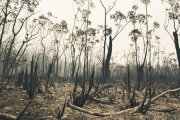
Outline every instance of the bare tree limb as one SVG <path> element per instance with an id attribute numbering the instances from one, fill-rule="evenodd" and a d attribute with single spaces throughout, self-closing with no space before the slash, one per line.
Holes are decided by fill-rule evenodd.
<path id="1" fill-rule="evenodd" d="M 180 88 L 179 88 L 172 90 L 168 90 L 158 95 L 151 100 L 151 102 L 155 101 L 156 100 L 160 97 L 168 93 L 170 93 L 180 91 Z"/>

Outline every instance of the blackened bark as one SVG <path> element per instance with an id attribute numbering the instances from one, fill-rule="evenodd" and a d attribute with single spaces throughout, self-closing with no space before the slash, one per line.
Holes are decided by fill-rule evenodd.
<path id="1" fill-rule="evenodd" d="M 105 72 L 105 52 L 106 38 L 106 17 L 107 13 L 106 12 L 106 8 L 105 10 L 105 20 L 104 24 L 105 36 L 104 46 L 102 47 L 104 47 L 103 50 L 104 48 L 103 55 L 103 62 L 102 69 L 102 73 L 103 85 L 106 81 Z M 100 2 L 101 2 L 101 1 L 100 0 Z"/>
<path id="2" fill-rule="evenodd" d="M 73 50 L 72 53 L 73 51 L 72 56 L 72 66 L 71 79 L 73 80 L 74 79 L 75 67 L 76 66 L 75 61 L 76 63 L 75 58 L 75 49 L 73 45 L 72 47 Z"/>
<path id="3" fill-rule="evenodd" d="M 110 76 L 109 71 L 110 73 L 109 67 L 109 63 L 111 58 L 112 52 L 112 38 L 110 34 L 109 41 L 109 46 L 107 55 L 106 59 L 105 68 L 105 75 L 106 79 L 109 79 Z"/>
<path id="4" fill-rule="evenodd" d="M 59 66 L 59 59 L 57 58 L 56 71 L 56 78 L 58 78 Z"/>
<path id="5" fill-rule="evenodd" d="M 130 94 L 131 90 L 130 85 L 130 70 L 129 63 L 127 67 L 128 75 L 128 83 L 127 87 L 128 85 L 128 90 L 129 96 L 128 96 L 130 99 Z"/>
<path id="6" fill-rule="evenodd" d="M 33 73 L 33 65 L 34 67 L 33 62 L 33 55 L 32 57 L 31 66 L 30 79 L 30 85 L 29 98 L 32 99 L 34 98 L 33 91 L 33 85 L 34 81 L 32 80 L 34 80 L 33 76 L 34 78 Z"/>
<path id="7" fill-rule="evenodd" d="M 140 90 L 140 84 L 142 81 L 143 79 L 144 81 L 144 64 L 142 64 L 138 69 L 138 81 L 137 90 Z"/>
<path id="8" fill-rule="evenodd" d="M 174 40 L 175 46 L 175 47 L 177 55 L 179 68 L 180 70 L 180 51 L 179 47 L 178 36 L 177 32 L 173 32 L 174 39 L 175 41 Z"/>
<path id="9" fill-rule="evenodd" d="M 175 49 L 176 49 L 177 58 L 178 58 L 178 65 L 179 65 L 179 76 L 180 76 L 180 48 L 179 47 L 178 35 L 176 31 L 175 32 L 173 32 L 173 36 L 174 36 Z M 179 82 L 180 82 L 180 81 Z M 180 83 L 179 83 L 180 84 Z"/>
<path id="10" fill-rule="evenodd" d="M 71 79 L 73 80 L 74 79 L 75 67 L 75 63 L 74 62 L 76 61 L 73 61 L 72 68 Z"/>
<path id="11" fill-rule="evenodd" d="M 47 74 L 47 79 L 45 87 L 45 92 L 48 91 L 48 87 L 50 80 L 50 74 L 51 76 L 53 65 L 53 61 L 49 66 L 49 68 Z"/>

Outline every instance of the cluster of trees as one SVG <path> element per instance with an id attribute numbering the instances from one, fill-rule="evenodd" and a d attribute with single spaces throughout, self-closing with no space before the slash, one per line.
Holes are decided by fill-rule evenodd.
<path id="1" fill-rule="evenodd" d="M 123 14 L 121 11 L 117 11 L 109 17 L 115 22 L 116 31 L 112 30 L 113 26 L 108 28 L 106 20 L 109 12 L 113 9 L 116 4 L 117 0 L 114 1 L 111 7 L 106 8 L 101 0 L 99 0 L 104 10 L 104 25 L 100 25 L 96 28 L 91 28 L 91 22 L 89 18 L 92 9 L 95 7 L 92 0 L 76 0 L 72 1 L 76 4 L 77 9 L 74 9 L 74 22 L 72 30 L 68 29 L 68 24 L 64 19 L 59 23 L 54 22 L 57 18 L 50 12 L 45 15 L 40 15 L 37 19 L 32 16 L 36 14 L 35 10 L 39 4 L 39 0 L 18 0 L 14 1 L 8 0 L 6 1 L 1 1 L 0 20 L 1 18 L 0 27 L 1 31 L 0 38 L 0 63 L 1 67 L 0 71 L 2 79 L 6 79 L 11 75 L 16 74 L 21 70 L 18 68 L 25 69 L 30 62 L 28 53 L 30 53 L 27 49 L 28 47 L 35 48 L 31 46 L 35 45 L 39 47 L 35 51 L 31 51 L 38 63 L 39 68 L 38 73 L 42 74 L 43 79 L 48 71 L 49 64 L 52 63 L 53 67 L 53 76 L 57 78 L 61 76 L 61 77 L 74 79 L 75 73 L 82 74 L 84 80 L 85 79 L 89 78 L 89 72 L 91 72 L 93 66 L 95 66 L 96 76 L 100 76 L 104 84 L 108 78 L 109 79 L 116 74 L 112 72 L 119 69 L 122 70 L 123 66 L 114 62 L 111 58 L 113 46 L 113 42 L 115 39 L 128 24 L 132 24 L 132 29 L 129 34 L 133 42 L 130 46 L 130 51 L 123 57 L 127 60 L 127 64 L 133 64 L 132 66 L 136 67 L 136 72 L 137 88 L 140 88 L 140 83 L 144 78 L 144 67 L 146 64 L 146 69 L 149 69 L 148 73 L 150 77 L 149 79 L 152 80 L 152 69 L 160 70 L 160 56 L 161 56 L 159 47 L 160 45 L 160 38 L 155 32 L 160 26 L 158 22 L 153 22 L 153 28 L 149 30 L 149 18 L 152 16 L 148 14 L 148 6 L 151 0 L 141 0 L 145 7 L 146 14 L 138 13 L 138 6 L 134 5 L 127 15 Z M 170 36 L 175 45 L 177 60 L 174 57 L 174 66 L 180 63 L 180 53 L 178 39 L 179 17 L 179 1 L 170 1 L 166 0 L 165 2 L 169 4 L 170 8 L 165 10 L 167 14 L 164 25 L 164 28 Z M 169 22 L 173 21 L 174 31 L 168 31 Z M 140 41 L 143 42 L 143 48 L 139 47 Z M 153 46 L 152 41 L 156 41 Z"/>
<path id="2" fill-rule="evenodd" d="M 175 0 L 171 1 L 167 0 L 161 2 L 167 2 L 170 6 L 170 8 L 165 10 L 167 14 L 165 19 L 164 28 L 170 36 L 175 45 L 177 60 L 174 57 L 174 62 L 165 57 L 159 47 L 160 45 L 160 38 L 156 34 L 156 29 L 160 28 L 159 22 L 154 21 L 152 29 L 149 29 L 149 18 L 152 16 L 148 14 L 148 6 L 151 1 L 149 0 L 141 0 L 145 7 L 144 11 L 146 14 L 139 13 L 137 5 L 132 6 L 132 9 L 125 15 L 120 10 L 111 15 L 107 14 L 115 7 L 117 0 L 114 1 L 111 7 L 107 8 L 104 5 L 102 0 L 100 2 L 104 10 L 104 25 L 100 25 L 96 28 L 91 28 L 91 22 L 89 18 L 91 14 L 91 10 L 95 7 L 92 0 L 74 0 L 75 6 L 78 8 L 73 10 L 74 14 L 74 22 L 72 30 L 68 29 L 68 24 L 64 19 L 60 23 L 56 23 L 57 17 L 53 16 L 51 12 L 48 12 L 47 15 L 41 15 L 37 18 L 33 17 L 40 1 L 36 0 L 18 0 L 14 1 L 8 0 L 6 1 L 1 1 L 0 20 L 1 18 L 0 27 L 1 31 L 0 38 L 0 63 L 1 67 L 0 71 L 2 79 L 5 79 L 14 74 L 18 74 L 18 71 L 24 70 L 28 65 L 30 68 L 30 59 L 28 47 L 33 48 L 32 46 L 38 46 L 35 51 L 31 51 L 31 53 L 38 62 L 38 72 L 44 80 L 45 75 L 48 71 L 49 64 L 52 64 L 53 68 L 52 73 L 55 78 L 61 77 L 74 79 L 75 73 L 83 76 L 83 79 L 88 79 L 93 66 L 95 66 L 96 76 L 98 76 L 102 79 L 102 83 L 105 83 L 107 79 L 114 77 L 118 77 L 117 73 L 122 73 L 124 66 L 115 62 L 114 58 L 112 58 L 113 42 L 120 33 L 125 29 L 128 24 L 132 24 L 132 29 L 129 34 L 133 42 L 130 46 L 129 52 L 124 57 L 128 63 L 125 64 L 132 66 L 132 69 L 136 71 L 135 75 L 137 82 L 137 88 L 140 88 L 140 83 L 144 78 L 144 70 L 146 69 L 147 77 L 149 74 L 149 80 L 153 79 L 152 69 L 159 71 L 161 67 L 168 67 L 169 63 L 160 65 L 160 56 L 175 67 L 176 67 L 177 62 L 180 63 L 180 53 L 178 39 L 179 17 L 179 2 Z M 115 22 L 116 31 L 113 31 L 114 26 L 108 27 L 106 20 L 108 16 Z M 168 31 L 169 22 L 173 21 L 174 31 Z M 144 44 L 140 49 L 140 42 Z M 179 67 L 174 69 L 179 69 L 180 65 Z"/>
<path id="3" fill-rule="evenodd" d="M 75 86 L 72 97 L 75 105 L 82 107 L 86 100 L 90 99 L 89 94 L 93 86 L 93 79 L 95 78 L 100 81 L 99 83 L 105 84 L 107 80 L 120 79 L 127 79 L 129 95 L 129 100 L 132 106 L 136 105 L 133 101 L 135 97 L 130 97 L 130 93 L 135 94 L 131 91 L 130 84 L 131 80 L 135 80 L 137 84 L 136 89 L 140 90 L 143 83 L 152 84 L 156 79 L 163 80 L 171 78 L 180 82 L 179 78 L 180 72 L 180 52 L 178 34 L 180 23 L 180 6 L 178 0 L 162 0 L 162 2 L 166 3 L 170 6 L 166 10 L 166 16 L 164 26 L 165 29 L 174 43 L 176 51 L 176 53 L 171 53 L 166 57 L 164 50 L 160 50 L 160 38 L 155 31 L 160 28 L 160 24 L 155 21 L 151 24 L 152 28 L 150 30 L 149 18 L 150 18 L 148 6 L 151 1 L 149 0 L 140 0 L 145 7 L 145 14 L 139 13 L 137 5 L 133 5 L 131 10 L 127 14 L 123 14 L 121 11 L 117 11 L 113 14 L 109 16 L 109 12 L 113 9 L 116 4 L 117 0 L 114 1 L 111 7 L 107 8 L 104 5 L 102 0 L 99 1 L 104 9 L 104 21 L 104 25 L 99 25 L 95 28 L 91 27 L 91 22 L 89 18 L 91 11 L 95 6 L 92 0 L 74 0 L 75 5 L 77 8 L 73 10 L 74 14 L 74 21 L 72 29 L 68 29 L 68 23 L 64 20 L 60 21 L 60 23 L 56 23 L 57 19 L 50 11 L 45 15 L 41 14 L 38 18 L 34 17 L 36 9 L 39 4 L 40 0 L 4 0 L 0 2 L 0 70 L 2 86 L 1 86 L 0 90 L 4 89 L 7 84 L 17 76 L 16 86 L 21 86 L 23 79 L 24 81 L 23 86 L 27 91 L 31 100 L 35 97 L 38 88 L 38 92 L 43 92 L 42 85 L 45 85 L 45 92 L 49 92 L 49 86 L 53 86 L 57 94 L 58 91 L 52 81 L 61 79 L 66 80 L 70 79 L 75 81 Z M 121 32 L 125 29 L 127 25 L 132 25 L 132 30 L 129 31 L 129 36 L 134 44 L 130 44 L 130 48 L 127 54 L 122 57 L 126 62 L 124 65 L 120 64 L 117 56 L 112 58 L 113 42 Z M 147 94 L 146 90 L 146 95 L 140 109 L 143 112 L 147 111 L 150 105 L 151 97 L 151 91 L 150 94 L 150 99 L 145 106 L 145 101 Z M 82 92 L 81 96 L 76 96 L 76 87 L 81 82 Z M 108 27 L 107 22 L 107 16 L 115 23 L 114 26 Z M 85 81 L 90 79 L 89 88 L 85 93 Z M 174 31 L 168 31 L 169 22 L 173 22 Z M 38 47 L 33 52 L 34 46 Z M 29 50 L 28 51 L 28 47 L 33 49 Z M 116 31 L 112 29 L 116 27 Z M 140 47 L 143 42 L 142 49 Z"/>

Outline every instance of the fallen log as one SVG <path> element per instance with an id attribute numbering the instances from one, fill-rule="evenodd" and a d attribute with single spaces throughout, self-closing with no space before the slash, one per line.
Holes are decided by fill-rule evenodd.
<path id="1" fill-rule="evenodd" d="M 151 100 L 151 102 L 155 101 L 156 100 L 160 97 L 168 93 L 176 92 L 180 90 L 180 88 L 176 88 L 178 89 L 168 90 L 158 95 Z"/>
<path id="2" fill-rule="evenodd" d="M 139 108 L 141 106 L 136 106 L 136 107 L 124 110 L 119 112 L 111 113 L 100 113 L 86 110 L 86 109 L 79 107 L 78 107 L 74 105 L 69 102 L 68 101 L 68 105 L 69 107 L 77 110 L 91 115 L 98 116 L 103 116 L 101 117 L 105 116 L 118 115 L 120 115 L 128 113 L 132 113 L 136 112 Z"/>
<path id="3" fill-rule="evenodd" d="M 141 106 L 141 104 L 133 108 L 130 108 L 122 111 L 110 113 L 100 113 L 86 110 L 86 109 L 78 107 L 74 105 L 69 102 L 67 103 L 69 107 L 85 113 L 96 116 L 103 116 L 101 117 L 105 116 L 118 115 L 120 115 L 129 113 L 133 113 L 138 111 Z M 172 90 L 168 90 L 164 92 L 159 95 L 158 95 L 151 100 L 151 102 L 155 101 L 156 100 L 160 97 L 168 93 L 175 92 L 179 91 L 180 89 L 180 88 L 179 88 Z M 146 104 L 148 104 L 147 102 Z"/>

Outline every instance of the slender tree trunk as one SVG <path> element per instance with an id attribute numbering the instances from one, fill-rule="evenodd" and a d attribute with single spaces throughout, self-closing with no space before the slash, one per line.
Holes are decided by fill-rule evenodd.
<path id="1" fill-rule="evenodd" d="M 5 28 L 7 21 L 8 13 L 8 9 L 10 1 L 11 0 L 7 0 L 5 11 L 4 13 L 5 17 L 3 20 L 3 25 L 1 33 L 0 37 L 1 35 L 0 40 L 0 48 L 1 50 L 2 41 L 5 30 Z"/>
<path id="2" fill-rule="evenodd" d="M 16 34 L 15 34 L 10 45 L 6 58 L 3 66 L 3 76 L 5 79 L 8 75 L 9 71 L 8 70 L 10 57 L 12 50 L 13 45 L 16 37 Z"/>
<path id="3" fill-rule="evenodd" d="M 45 75 L 44 77 L 45 69 L 45 52 L 46 50 L 44 45 L 43 44 L 42 40 L 41 39 L 41 44 L 43 48 L 43 56 L 42 67 L 43 65 L 42 76 L 44 80 Z M 46 62 L 46 64 L 47 64 L 47 63 Z M 47 70 L 46 69 L 46 71 L 47 71 Z"/>
<path id="4" fill-rule="evenodd" d="M 128 100 L 130 98 L 131 88 L 130 83 L 131 85 L 130 80 L 130 70 L 129 63 L 127 67 L 128 71 L 127 69 L 128 75 L 128 86 L 127 84 L 128 90 Z"/>
<path id="5" fill-rule="evenodd" d="M 104 48 L 103 55 L 103 59 L 102 72 L 103 84 L 106 82 L 105 71 L 105 53 L 106 39 L 106 8 L 105 10 L 105 20 L 104 25 L 105 35 Z"/>
<path id="6" fill-rule="evenodd" d="M 137 84 L 137 88 L 141 87 L 140 86 L 140 74 L 138 73 L 140 73 L 138 59 L 137 46 L 137 39 L 135 39 L 135 44 L 136 58 L 136 74 Z M 134 29 L 135 29 L 135 28 L 134 27 Z"/>
<path id="7" fill-rule="evenodd" d="M 174 40 L 176 52 L 178 60 L 179 70 L 179 78 L 180 76 L 180 50 L 179 46 L 178 35 L 176 31 L 174 33 L 173 31 Z M 180 83 L 180 78 L 179 80 L 179 85 Z"/>
<path id="8" fill-rule="evenodd" d="M 58 72 L 59 68 L 59 59 L 57 59 L 56 66 L 56 79 L 58 76 L 58 74 L 59 70 Z"/>
<path id="9" fill-rule="evenodd" d="M 110 70 L 109 65 L 112 53 L 112 38 L 110 34 L 109 41 L 109 46 L 107 55 L 106 59 L 105 68 L 105 75 L 106 79 L 109 79 L 110 77 Z"/>
<path id="10" fill-rule="evenodd" d="M 144 58 L 143 62 L 140 66 L 139 64 L 138 73 L 138 81 L 137 90 L 140 90 L 140 83 L 144 78 L 144 67 L 147 55 L 148 49 L 148 43 L 149 45 L 148 41 L 149 43 L 148 38 L 148 20 L 147 15 L 148 13 L 147 8 L 147 4 L 146 7 L 146 24 L 147 22 L 146 27 L 146 37 L 147 41 L 146 44 L 147 44 Z"/>
<path id="11" fill-rule="evenodd" d="M 43 55 L 43 59 L 42 64 L 43 68 L 42 73 L 42 77 L 44 80 L 44 70 L 45 66 L 44 57 L 44 52 Z"/>
<path id="12" fill-rule="evenodd" d="M 74 79 L 75 67 L 75 49 L 73 48 L 72 63 L 72 66 L 71 79 Z"/>
<path id="13" fill-rule="evenodd" d="M 89 67 L 88 63 L 89 65 L 88 60 L 88 55 L 89 57 L 88 52 L 87 50 L 87 54 L 86 65 L 86 71 L 87 75 L 86 73 L 88 79 L 89 77 L 89 68 L 87 67 Z"/>
<path id="14" fill-rule="evenodd" d="M 66 79 L 66 74 L 67 64 L 66 59 L 67 59 L 65 55 L 65 59 L 64 72 L 64 76 Z"/>

